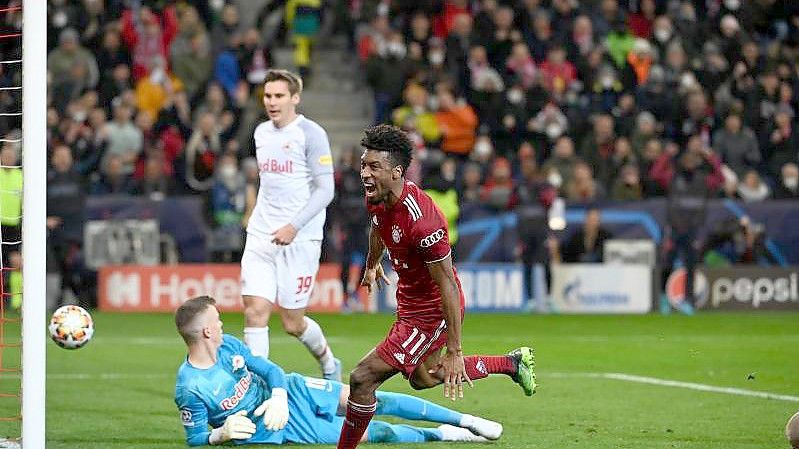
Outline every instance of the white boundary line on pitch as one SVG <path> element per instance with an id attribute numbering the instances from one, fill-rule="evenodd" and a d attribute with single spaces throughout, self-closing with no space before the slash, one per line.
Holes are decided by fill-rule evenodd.
<path id="1" fill-rule="evenodd" d="M 661 386 L 681 388 L 698 391 L 718 393 L 792 402 L 799 402 L 799 396 L 795 396 L 729 387 L 721 387 L 704 384 L 671 380 L 620 373 L 562 372 L 543 372 L 540 377 L 563 378 L 588 378 L 613 380 Z M 147 374 L 121 373 L 100 373 L 96 374 L 84 373 L 53 373 L 46 375 L 47 379 L 60 380 L 124 380 L 147 379 L 174 379 L 176 374 L 157 373 Z M 7 379 L 18 379 L 20 374 L 5 374 L 0 376 L 0 380 Z"/>
<path id="2" fill-rule="evenodd" d="M 719 393 L 742 396 L 755 397 L 766 399 L 787 401 L 792 402 L 799 402 L 799 396 L 786 395 L 731 387 L 721 387 L 698 383 L 686 382 L 620 373 L 570 373 L 556 372 L 554 373 L 543 373 L 540 377 L 544 377 L 548 376 L 558 378 L 596 378 L 622 381 L 688 389 L 698 391 Z"/>

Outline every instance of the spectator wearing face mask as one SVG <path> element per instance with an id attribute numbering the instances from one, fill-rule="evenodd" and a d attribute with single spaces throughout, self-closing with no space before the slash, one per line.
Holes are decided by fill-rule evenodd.
<path id="1" fill-rule="evenodd" d="M 659 54 L 665 54 L 666 48 L 675 40 L 673 23 L 670 17 L 666 15 L 663 15 L 656 18 L 653 25 L 652 38 L 652 42 L 654 45 L 654 50 Z"/>
<path id="2" fill-rule="evenodd" d="M 744 202 L 759 202 L 769 198 L 771 193 L 769 188 L 761 178 L 757 171 L 753 170 L 748 170 L 745 174 L 742 182 L 738 186 L 738 195 Z"/>
<path id="3" fill-rule="evenodd" d="M 775 189 L 774 194 L 774 199 L 795 199 L 799 198 L 799 166 L 795 163 L 787 163 L 782 167 L 781 174 L 781 179 Z"/>
<path id="4" fill-rule="evenodd" d="M 556 188 L 561 189 L 571 181 L 575 165 L 581 160 L 575 155 L 574 144 L 571 138 L 566 135 L 557 139 L 552 156 L 546 160 L 542 166 L 542 170 L 547 176 L 547 181 Z"/>
<path id="5" fill-rule="evenodd" d="M 557 142 L 568 130 L 569 123 L 567 118 L 555 103 L 548 103 L 543 107 L 539 113 L 528 121 L 527 126 L 528 131 L 544 136 L 547 142 Z"/>
<path id="6" fill-rule="evenodd" d="M 392 116 L 393 124 L 399 127 L 410 128 L 415 130 L 421 135 L 424 140 L 425 144 L 430 145 L 437 143 L 441 137 L 441 132 L 438 126 L 435 116 L 428 108 L 428 94 L 425 88 L 417 84 L 409 84 L 404 93 L 405 104 L 393 111 Z"/>
<path id="7" fill-rule="evenodd" d="M 221 227 L 240 226 L 244 210 L 244 205 L 245 185 L 244 178 L 238 169 L 235 156 L 230 154 L 226 154 L 221 157 L 211 191 L 211 201 L 212 213 L 214 220 L 214 224 Z"/>
<path id="8" fill-rule="evenodd" d="M 213 182 L 210 192 L 210 205 L 214 229 L 209 246 L 214 260 L 228 262 L 236 259 L 242 247 L 242 240 L 243 231 L 241 225 L 245 209 L 246 183 L 243 175 L 239 170 L 235 155 L 227 152 L 220 159 L 215 171 Z"/>
<path id="9" fill-rule="evenodd" d="M 392 32 L 386 41 L 377 43 L 377 51 L 369 57 L 366 63 L 366 82 L 372 89 L 374 97 L 374 124 L 384 123 L 390 120 L 391 110 L 399 104 L 402 98 L 402 90 L 411 74 L 411 66 L 405 58 L 406 50 L 401 33 Z"/>

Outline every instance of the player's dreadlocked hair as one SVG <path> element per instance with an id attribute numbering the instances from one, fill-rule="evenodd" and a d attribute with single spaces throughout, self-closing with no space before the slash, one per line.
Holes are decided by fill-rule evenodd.
<path id="1" fill-rule="evenodd" d="M 410 165 L 412 158 L 413 145 L 405 132 L 399 128 L 391 125 L 383 124 L 373 126 L 369 127 L 364 130 L 364 136 L 361 140 L 360 144 L 365 148 L 380 151 L 385 151 L 389 153 L 393 163 L 402 167 L 404 175 Z"/>

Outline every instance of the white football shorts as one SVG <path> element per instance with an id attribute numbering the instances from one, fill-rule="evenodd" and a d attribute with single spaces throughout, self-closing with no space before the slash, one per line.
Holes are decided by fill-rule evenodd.
<path id="1" fill-rule="evenodd" d="M 321 246 L 321 240 L 295 241 L 286 246 L 277 245 L 268 240 L 248 233 L 241 261 L 241 294 L 263 298 L 286 309 L 295 309 L 306 308 L 310 299 L 319 265 Z"/>

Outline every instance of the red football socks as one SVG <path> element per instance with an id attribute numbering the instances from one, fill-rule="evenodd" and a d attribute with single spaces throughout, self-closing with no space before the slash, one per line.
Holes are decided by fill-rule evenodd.
<path id="1" fill-rule="evenodd" d="M 485 356 L 480 355 L 476 356 L 465 356 L 464 361 L 467 374 L 472 381 L 486 377 L 490 374 L 502 374 L 515 375 L 516 368 L 511 357 L 506 355 L 500 356 Z"/>
<path id="2" fill-rule="evenodd" d="M 375 413 L 377 402 L 369 405 L 358 404 L 348 400 L 345 418 L 337 446 L 337 449 L 352 449 L 356 448 Z"/>

